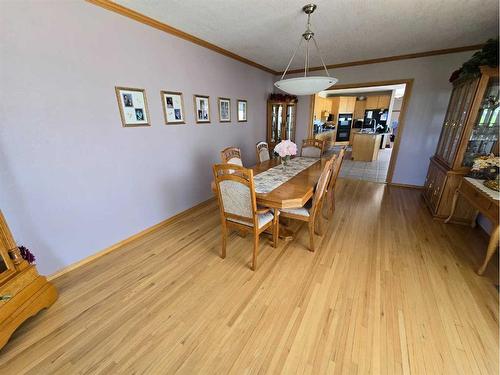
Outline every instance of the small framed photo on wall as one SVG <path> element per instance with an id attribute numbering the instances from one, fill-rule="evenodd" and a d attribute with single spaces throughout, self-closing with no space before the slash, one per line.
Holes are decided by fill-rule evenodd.
<path id="1" fill-rule="evenodd" d="M 194 102 L 195 118 L 197 123 L 210 123 L 210 113 L 209 100 L 209 96 L 195 95 L 194 96 Z"/>
<path id="2" fill-rule="evenodd" d="M 121 87 L 115 87 L 115 90 L 117 98 L 123 127 L 150 126 L 150 118 L 147 103 L 146 94 L 144 89 Z"/>
<path id="3" fill-rule="evenodd" d="M 165 124 L 185 124 L 184 106 L 182 93 L 178 92 L 161 91 L 161 95 L 164 113 L 165 120 Z"/>
<path id="4" fill-rule="evenodd" d="M 247 100 L 238 99 L 237 102 L 237 112 L 238 122 L 246 122 L 247 120 Z"/>
<path id="5" fill-rule="evenodd" d="M 219 97 L 218 99 L 219 113 L 219 121 L 222 122 L 230 122 L 231 120 L 231 100 L 228 98 L 223 98 Z"/>

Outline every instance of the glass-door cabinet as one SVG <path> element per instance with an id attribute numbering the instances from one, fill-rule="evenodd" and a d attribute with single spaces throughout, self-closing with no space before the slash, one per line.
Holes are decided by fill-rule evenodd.
<path id="1" fill-rule="evenodd" d="M 296 112 L 297 101 L 295 100 L 286 101 L 268 100 L 267 119 L 267 141 L 271 154 L 276 144 L 283 140 L 290 140 L 295 142 Z"/>
<path id="2" fill-rule="evenodd" d="M 468 142 L 464 145 L 465 151 L 461 163 L 461 167 L 471 167 L 475 158 L 482 155 L 487 155 L 493 153 L 498 153 L 499 113 L 499 77 L 487 76 L 484 84 L 486 88 L 479 103 L 479 110 L 477 114 L 473 119 L 472 125 L 469 132 L 465 135 Z"/>

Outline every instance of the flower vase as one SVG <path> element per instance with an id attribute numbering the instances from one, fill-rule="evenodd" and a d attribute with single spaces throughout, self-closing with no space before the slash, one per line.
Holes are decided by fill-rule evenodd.
<path id="1" fill-rule="evenodd" d="M 287 167 L 289 163 L 290 157 L 289 155 L 286 156 L 281 158 L 281 162 L 283 171 L 286 171 L 286 167 Z"/>

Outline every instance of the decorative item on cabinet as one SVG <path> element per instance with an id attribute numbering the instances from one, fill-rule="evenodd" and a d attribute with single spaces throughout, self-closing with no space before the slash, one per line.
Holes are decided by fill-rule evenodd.
<path id="1" fill-rule="evenodd" d="M 36 314 L 41 310 L 49 307 L 54 303 L 57 298 L 57 292 L 54 286 L 47 281 L 45 277 L 39 275 L 34 264 L 31 264 L 24 259 L 14 240 L 1 211 L 0 212 L 0 349 L 4 346 L 14 331 L 27 319 Z M 23 248 L 23 252 L 26 257 L 33 260 L 34 258 L 29 257 L 27 249 Z"/>
<path id="2" fill-rule="evenodd" d="M 286 100 L 274 100 L 276 94 L 271 94 L 270 98 L 267 103 L 267 142 L 269 146 L 269 149 L 274 150 L 274 148 L 281 140 L 289 140 L 295 143 L 295 131 L 296 117 L 297 97 L 287 96 Z"/>
<path id="3" fill-rule="evenodd" d="M 480 70 L 480 74 L 470 75 L 454 80 L 453 88 L 435 154 L 431 159 L 423 193 L 424 198 L 433 216 L 438 219 L 445 219 L 450 215 L 454 193 L 458 187 L 463 176 L 467 175 L 474 159 L 481 155 L 487 155 L 494 151 L 498 143 L 499 117 L 498 99 L 499 91 L 499 74 L 496 68 L 482 66 Z M 469 224 L 476 214 L 475 210 L 465 201 L 458 205 L 453 216 L 453 222 Z M 494 102 L 496 97 L 496 105 L 490 103 Z"/>

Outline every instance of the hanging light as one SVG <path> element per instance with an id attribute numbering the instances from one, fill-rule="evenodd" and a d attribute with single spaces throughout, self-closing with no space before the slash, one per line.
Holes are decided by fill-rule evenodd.
<path id="1" fill-rule="evenodd" d="M 306 31 L 301 36 L 299 43 L 292 56 L 280 80 L 274 83 L 274 85 L 281 90 L 293 95 L 309 95 L 317 93 L 326 89 L 338 82 L 338 79 L 331 77 L 330 76 L 320 52 L 318 45 L 314 37 L 314 33 L 310 28 L 310 19 L 311 15 L 317 7 L 315 4 L 308 4 L 301 9 L 308 15 Z M 295 56 L 304 39 L 306 42 L 306 50 L 304 74 L 303 77 L 284 79 L 285 76 Z M 309 43 L 311 39 L 313 41 L 318 53 L 326 73 L 326 76 L 308 76 L 309 66 Z"/>

